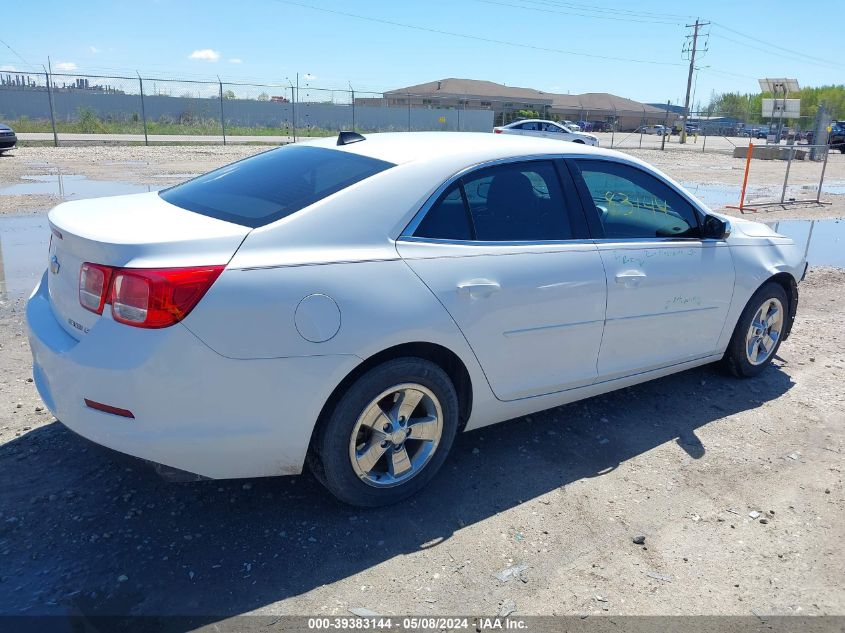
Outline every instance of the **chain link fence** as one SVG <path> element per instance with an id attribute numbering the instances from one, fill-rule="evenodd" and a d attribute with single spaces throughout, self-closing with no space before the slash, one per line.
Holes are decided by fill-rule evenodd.
<path id="1" fill-rule="evenodd" d="M 656 149 L 679 148 L 729 154 L 775 131 L 767 124 L 754 122 L 750 112 L 743 118 L 710 110 L 691 113 L 683 130 L 677 106 L 656 107 L 606 95 L 543 95 L 549 98 L 531 101 L 469 95 L 416 94 L 393 91 L 382 93 L 313 86 L 311 81 L 288 80 L 280 83 L 244 83 L 127 76 L 6 72 L 0 74 L 0 118 L 10 123 L 17 132 L 45 142 L 78 142 L 86 140 L 153 143 L 166 142 L 291 142 L 303 137 L 335 135 L 340 129 L 367 132 L 410 131 L 485 131 L 526 118 L 550 119 L 563 122 L 599 138 L 601 146 L 624 149 Z M 783 143 L 805 143 L 813 121 L 804 116 L 783 128 Z"/>
<path id="2" fill-rule="evenodd" d="M 148 143 L 173 141 L 208 142 L 290 142 L 302 137 L 335 135 L 340 129 L 364 132 L 441 130 L 448 131 L 492 131 L 495 113 L 489 109 L 454 108 L 444 100 L 436 100 L 424 107 L 398 105 L 379 93 L 357 92 L 353 89 L 333 89 L 294 84 L 255 84 L 140 77 L 45 73 L 8 73 L 0 75 L 0 118 L 9 122 L 19 134 L 33 134 L 58 144 L 60 140 L 79 141 L 109 135 L 110 140 Z"/>

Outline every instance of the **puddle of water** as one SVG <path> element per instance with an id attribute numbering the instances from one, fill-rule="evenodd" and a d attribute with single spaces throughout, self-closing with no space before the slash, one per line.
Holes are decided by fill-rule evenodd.
<path id="1" fill-rule="evenodd" d="M 810 265 L 819 265 L 845 268 L 845 221 L 839 220 L 785 220 L 776 222 L 766 222 L 777 232 L 792 238 L 798 244 L 803 247 Z"/>
<path id="2" fill-rule="evenodd" d="M 742 186 L 718 183 L 706 184 L 687 181 L 681 183 L 687 190 L 712 209 L 717 209 L 730 205 L 738 205 Z M 769 186 L 748 187 L 746 191 L 746 205 L 755 203 L 779 201 L 782 187 L 775 185 Z M 818 184 L 788 185 L 785 199 L 804 200 L 815 199 Z M 823 183 L 822 194 L 845 195 L 845 181 L 832 181 Z"/>
<path id="3" fill-rule="evenodd" d="M 140 185 L 127 182 L 90 180 L 83 175 L 72 175 L 52 174 L 50 175 L 34 175 L 21 177 L 27 182 L 7 186 L 0 188 L 0 195 L 24 195 L 28 194 L 45 195 L 56 195 L 67 200 L 91 198 L 155 191 L 161 188 L 155 185 Z"/>
<path id="4" fill-rule="evenodd" d="M 832 181 L 828 182 L 824 182 L 822 188 L 822 194 L 827 193 L 839 195 L 845 194 L 845 181 Z M 814 186 L 808 187 L 816 190 L 818 186 Z"/>
<path id="5" fill-rule="evenodd" d="M 27 296 L 33 289 L 46 268 L 50 231 L 46 215 L 32 215 L 28 216 L 10 216 L 0 218 L 0 295 L 11 297 Z"/>
<path id="6" fill-rule="evenodd" d="M 730 205 L 738 205 L 741 191 L 741 186 L 718 183 L 705 184 L 692 182 L 682 182 L 681 184 L 692 194 L 710 208 L 717 209 Z M 773 196 L 777 193 L 773 187 L 749 187 L 746 191 L 746 205 L 751 201 L 759 201 L 763 199 L 774 199 Z"/>

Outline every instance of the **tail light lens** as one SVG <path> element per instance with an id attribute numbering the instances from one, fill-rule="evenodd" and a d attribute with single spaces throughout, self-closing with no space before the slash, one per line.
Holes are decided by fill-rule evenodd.
<path id="1" fill-rule="evenodd" d="M 85 262 L 80 268 L 79 289 L 79 301 L 83 307 L 97 314 L 102 314 L 106 302 L 113 269 L 109 267 Z"/>
<path id="2" fill-rule="evenodd" d="M 223 271 L 224 266 L 214 266 L 183 268 L 145 269 L 111 268 L 85 263 L 83 269 L 87 266 L 108 272 L 104 277 L 107 288 L 98 313 L 102 313 L 104 303 L 111 303 L 113 320 L 129 325 L 145 328 L 162 328 L 175 324 L 187 316 Z M 80 279 L 80 302 L 87 307 L 83 300 L 82 273 Z"/>
<path id="3" fill-rule="evenodd" d="M 502 130 L 497 128 L 494 128 L 494 133 L 498 134 L 502 133 Z"/>

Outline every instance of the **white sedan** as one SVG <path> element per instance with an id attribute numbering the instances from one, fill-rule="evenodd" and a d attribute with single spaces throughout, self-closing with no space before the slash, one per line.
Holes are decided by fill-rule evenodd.
<path id="1" fill-rule="evenodd" d="M 333 494 L 349 504 L 372 506 L 396 502 L 423 487 L 444 463 L 456 434 L 720 360 L 738 377 L 756 376 L 768 365 L 792 327 L 797 307 L 797 284 L 806 270 L 802 249 L 764 225 L 715 215 L 667 176 L 625 154 L 544 139 L 464 133 L 342 134 L 338 137 L 285 146 L 233 164 L 161 192 L 62 203 L 50 212 L 49 266 L 26 306 L 35 382 L 45 404 L 66 426 L 97 443 L 154 462 L 167 475 L 233 478 L 297 474 L 307 465 Z"/>
<path id="2" fill-rule="evenodd" d="M 657 124 L 659 125 L 650 125 L 642 126 L 636 129 L 634 133 L 653 134 L 664 136 L 670 134 L 671 130 L 670 128 Z"/>
<path id="3" fill-rule="evenodd" d="M 569 141 L 576 143 L 594 146 L 599 146 L 599 141 L 596 136 L 576 131 L 566 125 L 553 121 L 532 119 L 518 121 L 504 126 L 494 127 L 494 134 L 513 134 Z"/>

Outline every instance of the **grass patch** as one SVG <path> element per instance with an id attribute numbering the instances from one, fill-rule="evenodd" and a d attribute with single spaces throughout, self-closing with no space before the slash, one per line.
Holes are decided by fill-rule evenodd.
<path id="1" fill-rule="evenodd" d="M 120 121 L 116 120 L 108 121 L 101 120 L 91 110 L 81 110 L 77 119 L 70 121 L 56 121 L 56 130 L 59 134 L 66 133 L 95 134 L 144 134 L 143 122 L 134 120 Z M 222 129 L 219 120 L 205 118 L 181 122 L 163 121 L 147 121 L 147 135 L 222 136 Z M 293 129 L 288 126 L 276 127 L 254 126 L 226 125 L 226 136 L 293 136 Z M 24 117 L 8 122 L 17 133 L 52 133 L 52 127 L 49 120 L 40 120 Z M 314 137 L 335 136 L 339 131 L 316 127 L 296 128 L 296 136 Z"/>

